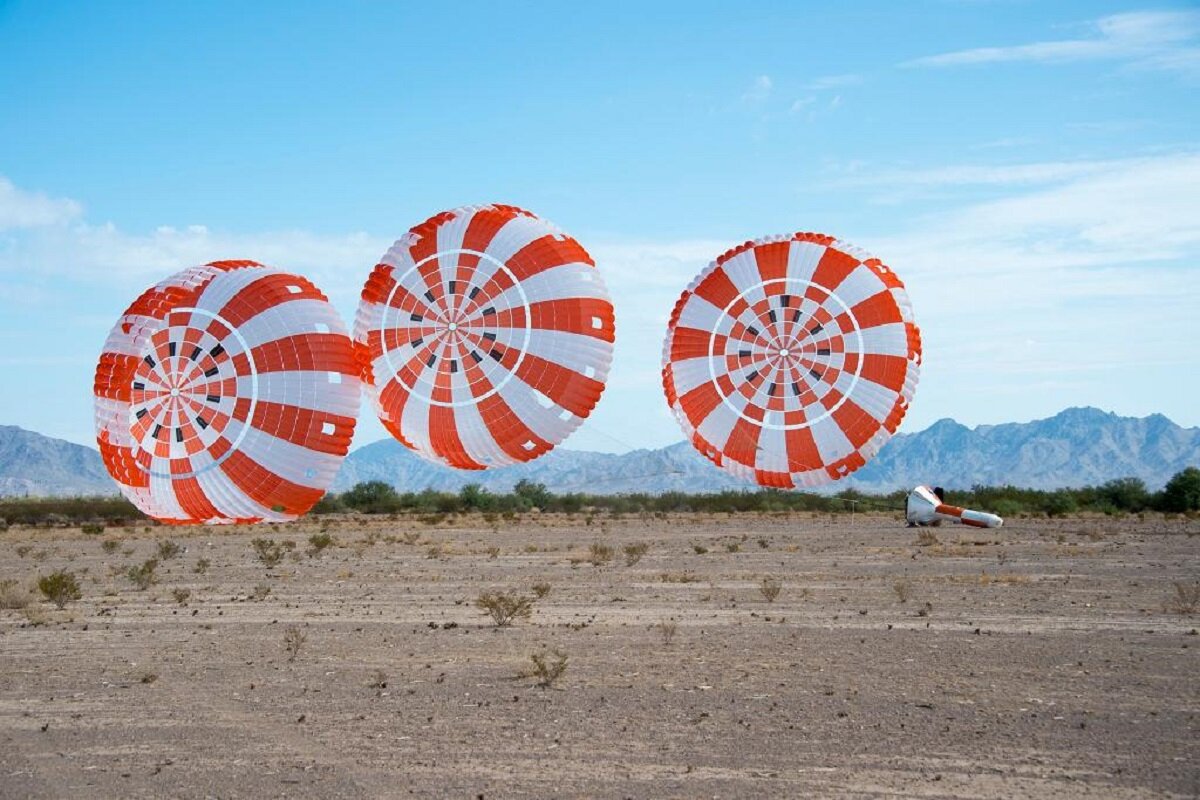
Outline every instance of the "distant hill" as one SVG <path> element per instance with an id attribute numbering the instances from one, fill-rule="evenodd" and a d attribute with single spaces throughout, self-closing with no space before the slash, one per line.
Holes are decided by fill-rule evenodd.
<path id="1" fill-rule="evenodd" d="M 119 490 L 105 469 L 98 451 L 91 448 L 48 437 L 13 426 L 0 425 L 0 496 L 42 496 L 115 494 Z"/>
<path id="2" fill-rule="evenodd" d="M 1200 465 L 1200 428 L 1182 428 L 1160 414 L 1142 418 L 1122 417 L 1092 408 L 1071 408 L 1044 420 L 969 428 L 947 418 L 921 432 L 896 435 L 867 466 L 825 491 L 854 488 L 870 492 L 885 492 L 929 482 L 952 488 L 1006 484 L 1042 488 L 1076 487 L 1131 476 L 1140 478 L 1156 490 L 1183 467 Z M 544 484 L 554 492 L 622 493 L 680 491 L 696 493 L 752 487 L 723 473 L 683 442 L 656 450 L 638 450 L 618 455 L 559 449 L 529 464 L 481 472 L 460 472 L 426 462 L 393 440 L 362 446 L 349 455 L 333 486 L 339 492 L 365 480 L 383 480 L 404 491 L 432 489 L 456 491 L 467 483 L 478 483 L 493 491 L 506 491 L 522 478 Z M 0 426 L 0 496 L 110 494 L 116 491 L 95 450 L 9 426 Z"/>
<path id="3" fill-rule="evenodd" d="M 1131 476 L 1143 479 L 1150 488 L 1157 489 L 1183 467 L 1200 464 L 1200 428 L 1182 428 L 1160 414 L 1144 418 L 1122 417 L 1092 408 L 1071 408 L 1045 420 L 968 428 L 947 418 L 918 433 L 896 435 L 868 465 L 826 491 L 854 488 L 871 492 L 884 492 L 928 482 L 952 488 L 967 488 L 976 484 L 1055 488 L 1099 484 L 1112 479 Z M 463 473 L 428 463 L 392 440 L 367 445 L 350 454 L 334 486 L 340 491 L 364 480 L 384 480 L 403 490 L 456 490 L 468 483 L 478 483 L 493 491 L 506 490 L 522 478 L 538 482 L 557 492 L 580 491 L 604 494 L 671 491 L 702 492 L 748 488 L 748 484 L 727 475 L 682 442 L 665 448 L 612 455 L 559 449 L 529 464 L 477 473 Z"/>

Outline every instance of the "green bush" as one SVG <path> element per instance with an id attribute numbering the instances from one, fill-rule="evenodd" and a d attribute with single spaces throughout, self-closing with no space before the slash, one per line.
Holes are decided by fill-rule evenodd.
<path id="1" fill-rule="evenodd" d="M 60 570 L 39 578 L 37 586 L 40 592 L 60 609 L 64 608 L 68 602 L 81 599 L 82 595 L 78 582 L 73 573 Z"/>
<path id="2" fill-rule="evenodd" d="M 1168 512 L 1181 513 L 1200 510 L 1200 469 L 1193 467 L 1187 467 L 1172 477 L 1168 482 L 1162 494 L 1159 504 L 1161 510 Z"/>

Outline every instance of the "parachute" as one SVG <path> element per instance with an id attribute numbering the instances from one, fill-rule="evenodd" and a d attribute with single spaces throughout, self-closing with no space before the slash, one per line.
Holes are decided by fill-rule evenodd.
<path id="1" fill-rule="evenodd" d="M 353 333 L 365 383 L 383 425 L 403 444 L 429 460 L 456 468 L 476 470 L 530 461 L 562 442 L 592 411 L 605 387 L 614 341 L 614 313 L 607 289 L 586 250 L 575 240 L 529 212 L 512 206 L 490 205 L 445 211 L 414 227 L 389 250 L 365 283 Z"/>
<path id="2" fill-rule="evenodd" d="M 797 233 L 750 241 L 723 254 L 700 273 L 678 301 L 670 318 L 663 350 L 663 384 L 669 406 L 694 446 L 719 467 L 764 486 L 787 488 L 819 486 L 844 477 L 865 464 L 897 429 L 915 392 L 921 357 L 921 339 L 903 283 L 888 267 L 862 250 L 820 233 Z"/>
<path id="3" fill-rule="evenodd" d="M 352 343 L 341 319 L 322 293 L 305 278 L 248 261 L 220 261 L 183 270 L 147 290 L 123 313 L 106 340 L 94 378 L 96 438 L 106 467 L 124 494 L 146 514 L 163 522 L 181 524 L 286 521 L 304 514 L 326 492 L 349 448 L 359 409 L 359 377 Z"/>
<path id="4" fill-rule="evenodd" d="M 943 520 L 975 527 L 994 528 L 1003 526 L 1003 519 L 997 515 L 951 506 L 944 503 L 941 489 L 936 487 L 918 486 L 909 494 L 906 504 L 906 518 L 910 527 L 915 526 L 937 525 Z"/>

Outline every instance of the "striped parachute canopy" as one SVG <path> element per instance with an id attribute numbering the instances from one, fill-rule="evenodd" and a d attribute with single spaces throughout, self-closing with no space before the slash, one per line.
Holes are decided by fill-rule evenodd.
<path id="1" fill-rule="evenodd" d="M 352 343 L 341 319 L 323 294 L 306 279 L 249 261 L 224 261 L 187 269 L 150 288 L 127 309 L 110 333 L 99 360 L 94 383 L 96 432 L 104 463 L 124 494 L 145 513 L 163 522 L 181 524 L 286 521 L 304 514 L 325 493 L 349 447 L 359 407 L 359 381 Z"/>
<path id="2" fill-rule="evenodd" d="M 669 405 L 694 446 L 719 467 L 764 486 L 787 488 L 822 485 L 844 477 L 865 464 L 897 429 L 915 392 L 921 357 L 921 339 L 901 280 L 877 259 L 848 244 L 820 234 L 798 233 L 748 242 L 720 256 L 701 273 L 679 299 L 670 318 L 663 353 L 663 382 Z"/>
<path id="3" fill-rule="evenodd" d="M 431 461 L 462 469 L 483 469 L 533 460 L 563 441 L 592 412 L 605 386 L 614 342 L 614 315 L 607 289 L 590 256 L 578 242 L 531 213 L 512 206 L 492 205 L 444 211 L 415 227 L 386 253 L 365 284 L 353 334 L 365 382 L 383 424 L 399 441 Z"/>

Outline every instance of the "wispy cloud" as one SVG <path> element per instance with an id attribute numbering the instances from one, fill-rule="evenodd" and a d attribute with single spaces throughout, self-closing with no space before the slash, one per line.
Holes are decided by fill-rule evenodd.
<path id="1" fill-rule="evenodd" d="M 1200 11 L 1140 11 L 1107 16 L 1086 24 L 1088 35 L 1079 38 L 1043 41 L 1017 45 L 974 48 L 924 57 L 907 62 L 905 66 L 928 67 L 948 67 L 1005 62 L 1059 63 L 1089 60 L 1122 60 L 1137 68 L 1171 71 L 1189 75 L 1200 75 L 1200 47 L 1196 44 L 1200 33 Z"/>
<path id="2" fill-rule="evenodd" d="M 773 86 L 772 79 L 767 75 L 760 75 L 754 78 L 754 79 L 741 96 L 742 102 L 748 105 L 757 106 L 764 104 L 769 98 L 771 94 Z"/>
<path id="3" fill-rule="evenodd" d="M 0 175 L 0 231 L 17 228 L 29 228 L 59 224 L 75 219 L 82 214 L 82 206 L 74 200 L 62 198 L 54 198 L 39 192 L 29 192 L 20 189 L 7 179 Z"/>

